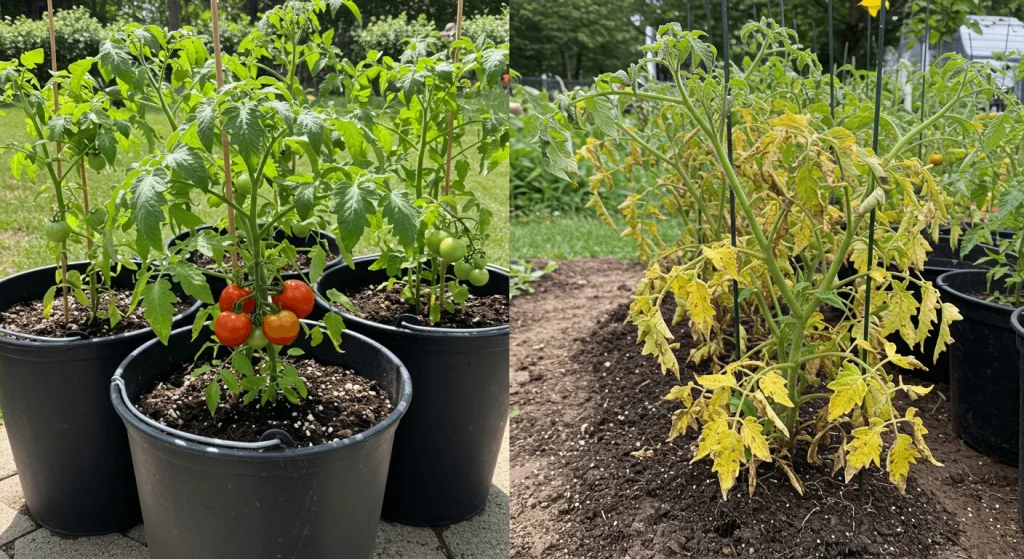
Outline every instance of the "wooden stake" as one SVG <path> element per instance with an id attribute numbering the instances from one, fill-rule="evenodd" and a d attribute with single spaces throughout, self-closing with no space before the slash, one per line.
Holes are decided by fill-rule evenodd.
<path id="1" fill-rule="evenodd" d="M 225 178 L 224 182 L 225 196 L 229 203 L 227 206 L 229 234 L 236 239 L 235 244 L 231 251 L 232 268 L 236 270 L 239 266 L 237 250 L 237 244 L 235 214 L 233 206 L 233 192 L 231 170 L 231 161 L 228 135 L 222 130 L 221 135 L 224 165 L 224 172 Z M 221 90 L 224 84 L 219 23 L 218 0 L 210 0 L 217 89 Z M 254 190 L 252 196 L 256 195 Z"/>
<path id="2" fill-rule="evenodd" d="M 64 319 L 66 324 L 70 323 L 69 310 L 69 292 L 67 283 L 68 267 L 65 241 L 61 246 L 62 292 Z M 51 51 L 50 55 L 52 72 L 55 76 L 58 70 L 57 61 L 53 4 L 52 0 L 47 0 L 50 42 Z M 57 166 L 58 181 L 63 176 L 61 159 L 62 151 L 62 141 L 58 140 L 56 144 Z M 59 88 L 57 80 L 53 79 L 54 112 L 55 116 L 59 111 Z M 64 220 L 65 208 L 59 206 L 58 215 Z M 61 189 L 63 184 L 56 184 L 54 188 Z M 58 196 L 58 203 L 61 197 Z"/>

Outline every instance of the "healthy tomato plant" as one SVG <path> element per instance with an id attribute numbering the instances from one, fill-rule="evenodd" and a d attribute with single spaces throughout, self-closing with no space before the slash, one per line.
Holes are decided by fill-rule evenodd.
<path id="1" fill-rule="evenodd" d="M 502 94 L 500 80 L 508 65 L 508 45 L 476 45 L 464 38 L 452 42 L 447 50 L 429 55 L 428 45 L 411 41 L 400 62 L 372 51 L 366 60 L 346 69 L 355 87 L 349 94 L 358 99 L 367 99 L 377 90 L 385 92 L 381 112 L 355 124 L 370 133 L 359 138 L 349 127 L 341 129 L 349 151 L 374 156 L 373 174 L 345 184 L 335 191 L 335 211 L 342 253 L 351 264 L 350 252 L 368 230 L 382 254 L 370 268 L 386 270 L 390 278 L 386 288 L 400 290 L 409 305 L 433 324 L 440 321 L 442 311 L 454 312 L 468 299 L 471 261 L 487 261 L 483 245 L 493 216 L 465 184 L 472 164 L 484 175 L 508 159 L 507 95 Z M 488 282 L 486 274 L 476 273 L 476 286 Z M 465 101 L 484 98 L 493 100 L 489 105 Z"/>

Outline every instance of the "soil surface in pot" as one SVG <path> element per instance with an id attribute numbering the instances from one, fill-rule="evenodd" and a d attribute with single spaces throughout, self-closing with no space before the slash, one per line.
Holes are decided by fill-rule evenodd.
<path id="1" fill-rule="evenodd" d="M 1024 557 L 1017 521 L 1017 470 L 997 463 L 969 449 L 953 435 L 948 386 L 940 386 L 914 403 L 930 432 L 926 439 L 943 468 L 922 463 L 911 468 L 906 498 L 901 496 L 878 467 L 846 486 L 826 468 L 806 464 L 806 442 L 794 466 L 807 490 L 802 497 L 792 488 L 784 473 L 770 464 L 761 464 L 755 496 L 749 497 L 743 477 L 723 503 L 716 475 L 706 459 L 690 465 L 697 440 L 693 432 L 666 443 L 674 403 L 662 400 L 671 387 L 706 372 L 687 364 L 680 380 L 661 375 L 656 362 L 635 344 L 636 328 L 625 321 L 630 296 L 644 268 L 610 259 L 567 261 L 536 284 L 536 294 L 515 298 L 511 344 L 511 558 L 564 557 L 653 559 L 674 557 L 841 558 L 895 558 L 968 559 Z M 692 337 L 684 325 L 672 329 L 682 347 L 676 355 L 686 356 Z M 647 459 L 630 454 L 645 448 L 653 452 Z M 902 412 L 910 403 L 900 398 L 895 405 Z"/>
<path id="2" fill-rule="evenodd" d="M 190 262 L 204 269 L 213 269 L 217 267 L 215 261 L 212 257 L 206 255 L 197 250 L 192 252 L 189 258 Z M 301 251 L 297 253 L 296 260 L 300 270 L 308 270 L 311 264 L 311 258 L 308 252 Z M 282 272 L 293 272 L 297 271 L 291 262 L 287 262 L 281 269 Z M 230 252 L 224 254 L 222 266 L 230 266 L 231 262 Z M 336 254 L 327 253 L 326 262 L 329 264 L 340 257 Z M 239 258 L 240 264 L 244 264 L 243 259 Z"/>
<path id="3" fill-rule="evenodd" d="M 125 315 L 130 306 L 133 290 L 116 288 L 100 297 L 99 308 L 105 314 L 113 297 L 115 306 L 121 314 L 120 321 L 112 328 L 109 318 L 97 317 L 89 323 L 90 311 L 88 306 L 82 305 L 70 292 L 68 298 L 69 322 L 65 324 L 61 291 L 59 287 L 49 317 L 43 318 L 44 305 L 42 299 L 19 303 L 0 313 L 0 328 L 10 331 L 44 337 L 62 338 L 73 332 L 83 332 L 90 338 L 101 338 L 150 328 L 144 317 L 144 309 L 138 305 L 130 315 Z M 180 300 L 175 306 L 176 314 L 186 312 L 193 303 L 189 300 Z"/>
<path id="4" fill-rule="evenodd" d="M 443 311 L 437 327 L 466 329 L 491 327 L 509 324 L 509 300 L 507 295 L 471 296 L 465 303 L 465 309 L 458 305 L 455 313 Z M 399 286 L 387 291 L 379 290 L 374 286 L 350 287 L 344 293 L 351 301 L 358 312 L 358 316 L 379 324 L 393 325 L 402 314 L 416 315 L 415 309 L 407 303 L 401 295 Z M 424 298 L 423 310 L 421 317 L 426 325 L 429 319 L 429 300 Z M 342 311 L 350 312 L 350 310 L 338 307 Z"/>
<path id="5" fill-rule="evenodd" d="M 289 433 L 299 446 L 312 446 L 346 438 L 368 430 L 385 419 L 393 409 L 387 393 L 376 383 L 341 367 L 319 364 L 315 360 L 287 358 L 306 382 L 309 397 L 296 406 L 280 396 L 276 405 L 260 407 L 258 399 L 247 405 L 233 401 L 233 397 L 219 378 L 219 367 L 194 379 L 190 375 L 196 368 L 210 363 L 190 364 L 168 382 L 160 383 L 135 405 L 143 414 L 169 427 L 189 433 L 218 439 L 240 442 L 256 442 L 268 429 L 280 429 Z M 214 416 L 210 414 L 204 390 L 215 377 L 221 384 L 221 402 Z"/>

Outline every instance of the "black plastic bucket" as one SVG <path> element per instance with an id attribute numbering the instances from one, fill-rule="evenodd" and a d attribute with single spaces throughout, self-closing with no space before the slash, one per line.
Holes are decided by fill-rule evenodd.
<path id="1" fill-rule="evenodd" d="M 939 277 L 937 283 L 944 301 L 954 304 L 963 316 L 963 320 L 951 323 L 950 332 L 955 341 L 949 348 L 949 362 L 954 432 L 969 446 L 1006 464 L 1014 465 L 1018 463 L 1020 407 L 1020 389 L 1018 361 L 1013 330 L 1010 324 L 1012 308 L 979 299 L 970 294 L 989 291 L 985 270 L 962 270 L 947 272 Z M 1004 282 L 994 279 L 991 285 L 994 290 L 1004 290 Z"/>
<path id="2" fill-rule="evenodd" d="M 476 329 L 451 329 L 426 327 L 402 323 L 397 326 L 377 324 L 341 311 L 348 330 L 362 333 L 379 342 L 396 354 L 408 366 L 416 392 L 416 399 L 397 433 L 383 512 L 386 519 L 406 524 L 424 526 L 445 526 L 466 520 L 484 510 L 509 414 L 509 325 Z M 327 272 L 315 288 L 322 295 L 331 289 L 379 284 L 387 279 L 385 270 L 372 271 L 368 268 L 378 257 L 372 256 L 355 259 L 355 269 L 342 265 Z M 471 291 L 477 295 L 508 294 L 509 272 L 490 265 L 490 282 Z M 318 304 L 328 312 L 339 312 L 318 297 Z"/>
<path id="3" fill-rule="evenodd" d="M 1016 310 L 1011 316 L 1011 326 L 1015 332 L 1017 353 L 1018 353 L 1018 374 L 1024 377 L 1024 306 Z M 1024 468 L 1019 468 L 1018 495 L 1019 502 L 1024 502 Z M 1020 528 L 1024 533 L 1024 509 L 1019 510 L 1019 524 Z M 1018 441 L 1020 452 L 1024 452 L 1024 444 L 1020 444 L 1020 439 L 1024 434 L 1018 433 Z M 1024 402 L 1024 385 L 1019 398 Z M 1018 463 L 1024 463 L 1024 459 L 1019 458 Z M 1020 417 L 1021 424 L 1024 424 L 1024 417 Z M 1021 408 L 1024 415 L 1024 404 Z"/>
<path id="4" fill-rule="evenodd" d="M 298 248 L 311 248 L 322 242 L 329 250 L 331 254 L 340 255 L 340 250 L 335 237 L 328 232 L 313 230 L 304 238 L 289 236 L 282 230 L 277 230 L 274 236 L 275 240 L 279 242 L 287 238 L 290 244 Z M 215 300 L 219 299 L 220 293 L 226 286 L 227 282 L 222 278 L 207 276 L 206 279 Z M 178 243 L 187 239 L 193 234 L 188 229 L 170 238 L 164 246 L 169 251 Z M 293 272 L 281 273 L 283 280 L 296 279 L 303 279 L 303 275 L 308 277 L 309 269 L 303 269 L 301 273 Z M 340 256 L 332 261 L 327 261 L 326 270 L 344 263 Z M 323 316 L 319 308 L 315 310 L 308 318 L 314 320 Z M 204 230 L 216 230 L 214 225 L 204 225 L 196 228 L 196 232 Z"/>
<path id="5" fill-rule="evenodd" d="M 198 437 L 159 425 L 138 413 L 133 402 L 188 363 L 211 336 L 208 328 L 193 342 L 189 328 L 175 330 L 168 346 L 148 342 L 125 359 L 109 387 L 108 397 L 127 427 L 142 506 L 149 553 L 153 559 L 198 559 L 298 557 L 308 559 L 370 559 L 373 555 L 395 429 L 408 408 L 413 393 L 409 376 L 402 363 L 382 346 L 358 334 L 346 332 L 340 354 L 327 341 L 313 348 L 304 337 L 293 344 L 320 363 L 347 367 L 376 382 L 390 395 L 394 410 L 383 422 L 364 432 L 342 440 L 312 447 L 284 448 L 272 442 L 241 444 Z"/>
<path id="6" fill-rule="evenodd" d="M 0 329 L 0 406 L 27 506 L 37 522 L 53 531 L 73 535 L 97 535 L 123 531 L 137 525 L 141 519 L 128 442 L 123 425 L 109 403 L 108 389 L 110 380 L 121 361 L 148 339 L 159 344 L 150 328 L 139 331 L 92 339 L 71 338 L 61 339 L 37 338 Z M 41 299 L 55 281 L 56 267 L 51 266 L 22 273 L 0 280 L 0 309 L 6 310 L 18 303 Z M 124 270 L 112 280 L 116 286 L 132 288 L 132 271 Z M 174 320 L 176 325 L 187 324 L 199 307 L 199 302 Z M 88 263 L 74 263 L 68 268 L 84 273 Z"/>
<path id="7" fill-rule="evenodd" d="M 977 245 L 966 255 L 960 256 L 959 252 L 950 247 L 950 237 L 943 235 L 928 255 L 924 268 L 921 274 L 923 279 L 935 284 L 939 276 L 949 271 L 992 268 L 992 264 L 988 262 L 977 264 L 977 262 L 991 253 L 999 252 L 997 248 L 986 245 Z M 924 344 L 923 350 L 919 346 L 909 348 L 898 333 L 893 334 L 889 339 L 897 345 L 898 352 L 905 355 L 912 355 L 929 368 L 926 370 L 914 370 L 910 373 L 924 381 L 949 383 L 949 350 L 942 353 L 934 360 L 934 353 L 939 329 L 934 328 Z M 917 301 L 921 301 L 920 290 L 917 284 L 911 283 L 909 289 Z"/>

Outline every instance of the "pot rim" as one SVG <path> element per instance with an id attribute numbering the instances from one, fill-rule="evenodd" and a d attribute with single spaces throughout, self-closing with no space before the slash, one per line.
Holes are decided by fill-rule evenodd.
<path id="1" fill-rule="evenodd" d="M 316 457 L 375 439 L 392 429 L 406 413 L 410 405 L 412 396 L 412 385 L 411 378 L 404 364 L 387 348 L 371 339 L 356 332 L 346 331 L 344 336 L 353 336 L 380 352 L 385 358 L 398 366 L 398 375 L 401 381 L 401 393 L 397 404 L 385 419 L 364 432 L 339 440 L 318 445 L 292 448 L 273 448 L 257 450 L 243 449 L 201 443 L 190 440 L 195 435 L 165 426 L 158 429 L 140 420 L 134 413 L 140 413 L 132 402 L 127 401 L 118 385 L 123 383 L 123 375 L 126 369 L 136 357 L 160 341 L 154 338 L 130 353 L 118 367 L 111 381 L 110 389 L 111 399 L 116 412 L 127 425 L 145 435 L 151 440 L 196 454 L 221 456 L 231 459 L 279 461 L 283 459 L 294 459 Z M 173 330 L 172 335 L 192 331 L 190 326 Z M 212 438 L 211 441 L 234 442 Z M 317 324 L 311 321 L 302 320 L 308 324 Z"/>
<path id="2" fill-rule="evenodd" d="M 964 293 L 955 288 L 949 284 L 949 279 L 956 275 L 979 274 L 986 274 L 991 270 L 979 269 L 968 269 L 966 270 L 955 270 L 943 273 L 936 280 L 936 284 L 940 289 L 940 291 L 945 291 L 954 297 L 979 305 L 986 309 L 998 312 L 1014 311 L 1012 307 L 986 301 Z"/>
<path id="3" fill-rule="evenodd" d="M 28 339 L 28 335 L 0 327 L 0 347 L 34 349 L 45 347 L 58 346 L 75 349 L 84 347 L 111 344 L 146 336 L 153 334 L 152 327 L 108 336 L 93 338 L 48 338 L 32 336 L 39 339 Z M 40 272 L 44 270 L 57 270 L 57 265 L 53 265 L 33 269 L 0 279 L 0 289 L 5 282 Z M 196 299 L 190 307 L 172 318 L 172 325 L 183 317 L 194 312 L 205 303 Z M 81 265 L 90 265 L 90 261 L 80 261 L 67 264 L 69 268 Z"/>
<path id="4" fill-rule="evenodd" d="M 1011 316 L 1011 326 L 1020 338 L 1024 339 L 1024 307 L 1017 308 Z"/>
<path id="5" fill-rule="evenodd" d="M 506 324 L 482 328 L 446 328 L 415 325 L 403 322 L 399 323 L 401 327 L 367 320 L 335 307 L 326 300 L 320 292 L 320 284 L 329 273 L 339 273 L 343 270 L 350 269 L 346 261 L 326 271 L 313 286 L 317 304 L 327 311 L 341 315 L 346 322 L 350 321 L 365 328 L 374 328 L 389 333 L 407 335 L 416 335 L 428 338 L 449 338 L 453 337 L 480 338 L 508 336 L 512 325 Z M 486 267 L 489 271 L 509 275 L 509 270 L 489 263 Z M 380 254 L 363 256 L 355 258 L 352 262 L 376 261 Z"/>

